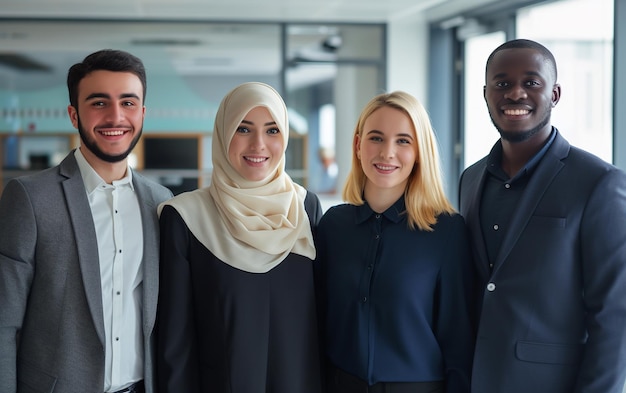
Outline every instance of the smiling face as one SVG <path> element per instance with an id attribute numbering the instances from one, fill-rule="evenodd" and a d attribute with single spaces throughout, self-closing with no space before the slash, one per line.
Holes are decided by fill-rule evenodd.
<path id="1" fill-rule="evenodd" d="M 279 128 L 266 107 L 259 106 L 251 109 L 241 122 L 234 134 L 228 149 L 228 157 L 232 166 L 241 176 L 250 181 L 259 181 L 265 179 L 275 172 L 283 156 L 284 150 L 284 141 Z"/>
<path id="2" fill-rule="evenodd" d="M 145 110 L 143 103 L 143 87 L 139 77 L 129 72 L 117 72 L 98 70 L 90 73 L 81 80 L 78 86 L 78 95 L 77 108 L 70 105 L 67 110 L 74 127 L 78 129 L 85 149 L 80 148 L 86 159 L 93 165 L 94 159 L 112 163 L 123 161 L 133 149 L 141 135 Z"/>
<path id="3" fill-rule="evenodd" d="M 367 195 L 373 192 L 390 192 L 398 198 L 403 194 L 410 175 L 416 163 L 417 151 L 417 142 L 412 121 L 404 111 L 387 106 L 383 106 L 372 113 L 364 122 L 363 132 L 355 138 L 355 148 L 366 178 L 365 191 Z"/>
<path id="4" fill-rule="evenodd" d="M 504 140 L 512 142 L 521 142 L 529 139 L 536 135 L 547 137 L 551 130 L 550 119 L 551 111 L 560 98 L 560 87 L 555 80 L 555 71 L 549 61 L 537 50 L 528 48 L 504 49 L 496 53 L 487 68 L 484 95 L 492 121 Z"/>

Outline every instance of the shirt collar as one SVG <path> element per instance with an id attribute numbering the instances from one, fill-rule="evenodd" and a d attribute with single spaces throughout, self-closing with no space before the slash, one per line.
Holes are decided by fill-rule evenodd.
<path id="1" fill-rule="evenodd" d="M 547 141 L 542 147 L 511 180 L 514 180 L 532 171 L 536 167 L 556 138 L 556 131 L 554 127 L 552 127 L 551 133 Z M 494 146 L 488 156 L 487 167 L 488 171 L 495 175 L 500 175 L 502 171 L 501 169 L 502 155 L 502 144 L 500 139 Z"/>
<path id="2" fill-rule="evenodd" d="M 90 194 L 102 186 L 107 187 L 107 183 L 103 180 L 87 161 L 78 147 L 74 153 L 87 193 Z M 125 177 L 119 180 L 113 181 L 113 186 L 122 186 L 129 185 L 133 191 L 134 187 L 132 180 L 132 172 L 129 166 Z"/>
<path id="3" fill-rule="evenodd" d="M 397 201 L 382 213 L 382 215 L 392 222 L 397 223 L 406 218 L 406 212 L 404 196 L 403 194 Z M 357 206 L 356 217 L 356 221 L 358 225 L 368 220 L 372 215 L 376 215 L 377 213 L 373 211 L 366 201 L 363 205 Z"/>

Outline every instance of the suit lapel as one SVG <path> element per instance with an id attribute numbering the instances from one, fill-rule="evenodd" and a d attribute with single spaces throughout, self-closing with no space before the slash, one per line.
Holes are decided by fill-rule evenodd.
<path id="1" fill-rule="evenodd" d="M 556 138 L 552 145 L 536 168 L 519 202 L 519 206 L 512 214 L 510 228 L 503 240 L 497 257 L 494 264 L 494 274 L 506 259 L 517 242 L 521 234 L 524 230 L 544 194 L 558 173 L 564 166 L 562 159 L 566 156 L 569 151 L 569 143 L 557 133 Z"/>
<path id="2" fill-rule="evenodd" d="M 488 268 L 488 258 L 481 226 L 480 223 L 480 201 L 482 197 L 482 192 L 484 183 L 486 176 L 486 168 L 483 164 L 480 171 L 476 171 L 476 175 L 468 178 L 465 186 L 469 189 L 463 194 L 469 196 L 469 200 L 465 201 L 466 206 L 464 215 L 468 226 L 472 244 L 477 245 L 473 248 L 476 254 L 475 262 L 482 277 L 487 277 L 491 274 Z"/>
<path id="3" fill-rule="evenodd" d="M 135 173 L 133 175 L 133 181 L 139 203 L 142 222 L 143 238 L 144 239 L 142 264 L 143 270 L 143 323 L 144 337 L 150 337 L 155 322 L 157 303 L 159 279 L 159 258 L 158 219 L 156 214 L 157 208 L 156 203 L 149 188 L 140 176 Z"/>
<path id="4" fill-rule="evenodd" d="M 85 289 L 85 293 L 95 328 L 104 348 L 105 340 L 100 270 L 97 240 L 92 216 L 83 181 L 72 151 L 66 159 L 60 164 L 60 173 L 68 178 L 62 184 L 75 237 L 77 246 L 78 260 Z"/>

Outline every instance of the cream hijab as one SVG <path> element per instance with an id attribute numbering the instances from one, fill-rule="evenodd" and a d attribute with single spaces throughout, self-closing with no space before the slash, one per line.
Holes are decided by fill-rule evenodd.
<path id="1" fill-rule="evenodd" d="M 221 261 L 243 271 L 254 273 L 263 273 L 269 271 L 285 259 L 291 252 L 314 259 L 315 252 L 309 220 L 304 207 L 305 189 L 294 182 L 285 171 L 285 152 L 288 141 L 289 124 L 286 106 L 278 92 L 268 85 L 256 82 L 249 82 L 238 86 L 225 96 L 218 109 L 215 121 L 212 144 L 212 155 L 213 169 L 211 183 L 209 187 L 181 194 L 160 205 L 159 213 L 164 205 L 171 205 L 179 212 L 193 235 Z M 258 106 L 267 107 L 284 140 L 283 155 L 274 173 L 262 181 L 248 181 L 233 168 L 228 158 L 228 149 L 236 130 L 249 111 Z"/>

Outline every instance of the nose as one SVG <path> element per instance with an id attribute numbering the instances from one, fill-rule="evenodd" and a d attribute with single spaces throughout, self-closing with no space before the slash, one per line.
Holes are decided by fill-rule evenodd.
<path id="1" fill-rule="evenodd" d="M 124 111 L 122 107 L 115 105 L 111 105 L 108 110 L 107 113 L 107 118 L 114 123 L 116 123 L 124 119 Z"/>
<path id="2" fill-rule="evenodd" d="M 263 150 L 263 149 L 265 145 L 264 141 L 264 137 L 265 133 L 263 132 L 253 132 L 251 136 L 251 147 L 255 150 Z"/>
<path id="3" fill-rule="evenodd" d="M 395 146 L 393 143 L 387 142 L 381 146 L 380 153 L 381 158 L 390 159 L 388 158 L 393 158 L 395 155 Z"/>
<path id="4" fill-rule="evenodd" d="M 513 101 L 519 101 L 519 100 L 527 98 L 527 95 L 526 90 L 524 86 L 520 84 L 515 84 L 506 92 L 505 97 Z"/>

